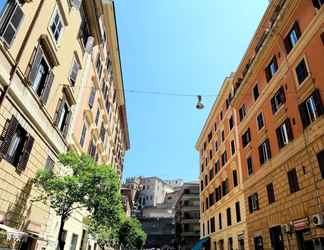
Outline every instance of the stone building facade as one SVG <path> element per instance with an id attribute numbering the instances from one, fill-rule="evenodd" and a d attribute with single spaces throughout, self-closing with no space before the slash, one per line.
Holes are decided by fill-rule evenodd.
<path id="1" fill-rule="evenodd" d="M 229 105 L 236 115 L 237 137 L 243 197 L 241 205 L 244 206 L 246 217 L 245 249 L 308 249 L 324 249 L 323 211 L 324 197 L 324 132 L 323 127 L 324 73 L 323 69 L 324 59 L 324 1 L 284 0 L 272 0 L 269 5 L 245 54 L 236 72 L 232 75 L 233 81 L 229 84 L 234 94 Z M 201 142 L 197 148 L 203 155 L 206 150 Z M 202 203 L 206 197 L 203 190 L 201 194 Z M 207 132 L 202 141 L 208 143 Z M 212 246 L 212 249 L 223 249 L 216 246 Z"/>
<path id="2" fill-rule="evenodd" d="M 60 167 L 57 163 L 58 155 L 69 150 L 80 152 L 90 152 L 88 145 L 91 137 L 95 140 L 91 150 L 94 159 L 101 163 L 111 164 L 121 175 L 123 168 L 123 157 L 129 146 L 127 123 L 115 17 L 113 1 L 78 1 L 74 0 L 62 1 L 17 1 L 0 1 L 0 128 L 1 134 L 0 143 L 0 190 L 0 228 L 11 240 L 1 236 L 0 244 L 2 248 L 11 247 L 18 248 L 23 241 L 22 247 L 26 249 L 57 249 L 58 217 L 46 206 L 38 202 L 30 202 L 38 194 L 30 182 L 38 170 L 45 167 L 60 171 Z M 95 241 L 88 239 L 84 219 L 87 214 L 83 211 L 78 211 L 65 223 L 66 249 L 95 249 Z M 98 118 L 106 121 L 100 130 L 89 121 L 91 114 L 84 104 L 90 98 L 89 89 L 94 87 L 97 93 L 97 99 L 93 100 L 93 106 L 98 107 L 98 102 L 102 110 Z M 89 132 L 83 137 L 81 121 L 88 121 Z M 81 136 L 87 146 L 80 147 Z M 98 92 L 104 89 L 108 99 Z M 103 77 L 97 78 L 95 72 L 100 73 Z M 107 87 L 103 89 L 103 82 L 107 83 Z M 101 72 L 93 70 L 99 68 Z"/>

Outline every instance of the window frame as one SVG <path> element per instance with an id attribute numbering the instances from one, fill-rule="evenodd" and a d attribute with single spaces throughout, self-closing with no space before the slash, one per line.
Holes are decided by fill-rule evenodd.
<path id="1" fill-rule="evenodd" d="M 310 68 L 309 67 L 308 62 L 305 55 L 301 57 L 299 61 L 295 64 L 294 69 L 294 75 L 297 87 L 297 89 L 300 89 L 304 84 L 311 76 Z M 307 76 L 300 82 L 299 78 L 298 77 L 297 70 L 298 66 L 304 61 L 305 66 L 306 68 Z"/>
<path id="2" fill-rule="evenodd" d="M 292 194 L 297 192 L 301 190 L 300 188 L 298 176 L 296 168 L 291 168 L 287 173 L 288 183 L 290 194 Z"/>
<path id="3" fill-rule="evenodd" d="M 57 46 L 59 45 L 62 38 L 64 32 L 65 26 L 63 15 L 62 16 L 61 10 L 58 5 L 59 4 L 56 4 L 52 13 L 48 26 L 48 30 L 50 34 L 50 36 L 53 41 L 56 47 Z M 52 31 L 52 29 L 51 27 L 53 23 L 57 13 L 59 17 L 59 21 L 61 21 L 62 27 L 60 31 L 59 37 L 58 37 L 56 41 L 55 35 Z"/>
<path id="4" fill-rule="evenodd" d="M 265 121 L 264 117 L 263 112 L 261 112 L 257 115 L 256 120 L 258 131 L 261 131 L 264 127 L 265 129 Z M 262 117 L 262 125 L 260 128 L 259 117 Z"/>

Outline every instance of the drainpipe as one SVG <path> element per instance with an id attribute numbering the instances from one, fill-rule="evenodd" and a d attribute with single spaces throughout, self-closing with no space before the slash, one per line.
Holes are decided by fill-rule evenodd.
<path id="1" fill-rule="evenodd" d="M 37 21 L 42 8 L 45 1 L 43 0 L 41 0 L 40 4 L 38 6 L 35 14 L 30 25 L 22 42 L 22 45 L 19 50 L 16 58 L 15 63 L 12 68 L 10 74 L 9 81 L 8 85 L 4 87 L 4 93 L 3 91 L 0 97 L 0 109 L 2 106 L 3 102 L 8 94 L 9 91 L 12 83 L 13 78 L 16 73 L 17 72 L 20 61 L 22 58 L 29 39 L 32 32 L 35 26 L 36 21 Z"/>

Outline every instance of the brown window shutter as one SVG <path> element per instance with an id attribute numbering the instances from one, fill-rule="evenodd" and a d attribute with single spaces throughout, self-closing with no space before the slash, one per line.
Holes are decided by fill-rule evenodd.
<path id="1" fill-rule="evenodd" d="M 45 105 L 47 102 L 49 96 L 50 90 L 51 89 L 54 78 L 54 75 L 52 70 L 51 70 L 48 75 L 46 79 L 45 87 L 44 88 L 42 92 L 40 100 L 43 105 Z"/>
<path id="2" fill-rule="evenodd" d="M 289 54 L 292 48 L 290 41 L 290 39 L 289 35 L 284 39 L 284 43 L 287 54 Z"/>
<path id="3" fill-rule="evenodd" d="M 63 131 L 63 133 L 64 139 L 67 135 L 68 131 L 69 128 L 72 115 L 72 112 L 71 109 L 67 115 Z"/>
<path id="4" fill-rule="evenodd" d="M 320 93 L 321 92 L 317 89 L 318 90 L 314 91 L 313 95 L 314 97 L 316 108 L 318 115 L 320 115 L 324 114 L 324 109 L 322 99 Z"/>
<path id="5" fill-rule="evenodd" d="M 29 82 L 31 85 L 35 81 L 38 69 L 41 61 L 44 55 L 43 49 L 42 49 L 41 45 L 38 45 L 35 56 L 34 57 L 33 63 L 28 77 Z"/>
<path id="6" fill-rule="evenodd" d="M 53 159 L 49 156 L 48 156 L 46 161 L 45 168 L 46 169 L 50 171 L 52 171 L 52 170 L 54 167 L 55 163 Z"/>
<path id="7" fill-rule="evenodd" d="M 17 166 L 17 170 L 22 171 L 24 171 L 26 167 L 34 142 L 34 138 L 29 134 L 26 141 L 24 145 L 23 151 L 19 159 L 19 162 Z"/>
<path id="8" fill-rule="evenodd" d="M 63 98 L 60 98 L 57 105 L 56 111 L 54 117 L 54 125 L 57 126 L 58 126 L 59 121 L 64 105 Z"/>
<path id="9" fill-rule="evenodd" d="M 294 25 L 294 28 L 296 32 L 297 38 L 299 39 L 301 35 L 301 32 L 300 27 L 298 22 L 296 21 Z"/>
<path id="10" fill-rule="evenodd" d="M 324 32 L 322 32 L 320 36 L 321 36 L 321 40 L 323 45 L 324 45 Z"/>
<path id="11" fill-rule="evenodd" d="M 308 118 L 306 105 L 307 104 L 303 103 L 299 105 L 299 110 L 302 123 L 304 129 L 308 127 L 310 123 L 309 116 Z"/>
<path id="12" fill-rule="evenodd" d="M 276 130 L 277 139 L 278 141 L 278 146 L 280 150 L 284 145 L 281 135 L 281 129 L 280 128 L 282 127 L 278 127 Z"/>
<path id="13" fill-rule="evenodd" d="M 280 90 L 280 95 L 283 102 L 284 104 L 286 102 L 286 98 L 284 88 L 282 87 L 281 86 L 279 92 Z"/>
<path id="14" fill-rule="evenodd" d="M 248 198 L 249 212 L 252 213 L 253 211 L 252 202 L 252 198 L 250 195 Z"/>
<path id="15" fill-rule="evenodd" d="M 259 152 L 259 156 L 260 164 L 262 165 L 264 162 L 264 158 L 263 153 L 262 146 L 263 145 L 259 146 L 258 150 Z"/>
<path id="16" fill-rule="evenodd" d="M 292 141 L 294 139 L 293 132 L 291 124 L 290 119 L 287 119 L 285 123 L 286 123 L 287 128 L 288 136 L 289 141 Z"/>
<path id="17" fill-rule="evenodd" d="M 271 151 L 270 142 L 268 138 L 265 142 L 267 147 L 268 158 L 270 159 L 272 156 L 271 155 Z"/>
<path id="18" fill-rule="evenodd" d="M 7 121 L 1 135 L 0 155 L 1 159 L 2 158 L 7 154 L 10 144 L 15 133 L 17 129 L 18 124 L 19 124 L 17 119 L 13 116 L 12 117 L 10 121 L 8 119 Z"/>

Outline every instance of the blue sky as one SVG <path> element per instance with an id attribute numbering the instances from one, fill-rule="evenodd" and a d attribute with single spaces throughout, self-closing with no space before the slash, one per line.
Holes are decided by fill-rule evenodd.
<path id="1" fill-rule="evenodd" d="M 202 0 L 115 0 L 116 12 L 125 89 L 133 90 L 173 92 L 184 94 L 217 95 L 218 90 L 226 76 L 236 69 L 244 53 L 268 4 L 268 0 L 230 1 Z M 135 176 L 158 176 L 165 179 L 182 178 L 187 181 L 197 179 L 199 170 L 199 157 L 195 148 L 195 144 L 213 103 L 214 97 L 204 98 L 205 109 L 201 111 L 195 109 L 196 98 L 192 97 L 181 97 L 137 94 L 126 92 L 127 110 L 131 144 L 131 148 L 126 155 L 124 171 L 124 177 Z"/>

